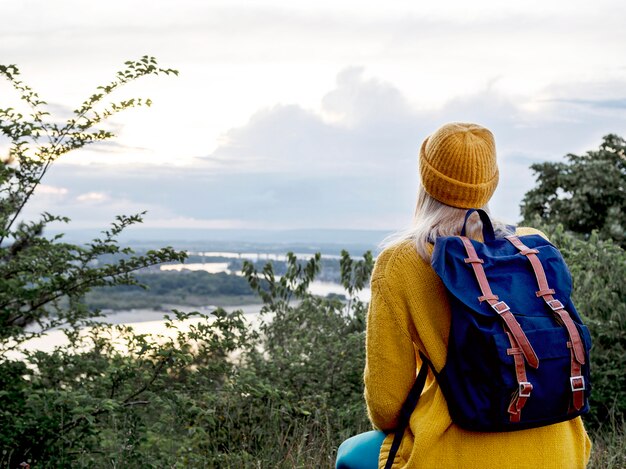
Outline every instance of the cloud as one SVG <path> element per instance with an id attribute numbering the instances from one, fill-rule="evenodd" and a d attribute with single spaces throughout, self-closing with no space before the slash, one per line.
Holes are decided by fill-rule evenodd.
<path id="1" fill-rule="evenodd" d="M 51 196 L 64 196 L 68 194 L 68 189 L 64 187 L 59 187 L 43 184 L 39 184 L 36 189 L 36 193 L 39 194 Z"/>
<path id="2" fill-rule="evenodd" d="M 596 108 L 597 109 L 617 110 L 621 110 L 626 109 L 626 98 L 606 99 L 576 99 L 573 98 L 569 99 L 553 99 L 549 101 L 576 105 L 584 107 Z"/>
<path id="3" fill-rule="evenodd" d="M 454 121 L 477 122 L 491 129 L 496 136 L 501 170 L 501 182 L 492 203 L 495 213 L 509 221 L 516 221 L 522 195 L 533 186 L 535 180 L 529 167 L 534 162 L 560 159 L 568 152 L 583 152 L 599 145 L 602 136 L 610 132 L 624 133 L 626 129 L 626 115 L 613 112 L 603 113 L 596 112 L 596 103 L 573 109 L 569 100 L 540 100 L 502 95 L 491 83 L 478 93 L 450 100 L 438 110 L 418 110 L 411 107 L 407 98 L 391 84 L 366 76 L 363 68 L 350 67 L 337 76 L 336 87 L 323 98 L 321 110 L 317 112 L 294 105 L 268 108 L 256 113 L 245 126 L 227 131 L 225 142 L 214 152 L 206 157 L 207 161 L 220 161 L 223 166 L 233 165 L 235 171 L 264 174 L 287 174 L 286 178 L 301 177 L 306 174 L 305 181 L 316 181 L 317 187 L 325 187 L 333 210 L 340 211 L 347 193 L 365 193 L 358 201 L 369 204 L 374 215 L 368 222 L 377 226 L 381 216 L 390 224 L 397 224 L 412 203 L 417 181 L 417 152 L 423 138 L 445 122 Z M 619 100 L 605 99 L 597 104 L 615 110 Z M 333 180 L 342 174 L 350 175 L 341 183 Z M 316 194 L 321 199 L 319 207 L 327 207 L 324 195 Z M 366 192 L 360 185 L 365 179 L 371 184 Z M 356 219 L 346 206 L 345 219 Z M 269 198 L 267 204 L 276 204 L 276 198 Z M 359 223 L 367 225 L 368 221 L 361 218 Z M 277 193 L 277 186 L 273 186 L 272 195 Z"/>
<path id="4" fill-rule="evenodd" d="M 149 149 L 144 147 L 124 145 L 114 141 L 108 140 L 110 141 L 103 141 L 92 144 L 89 147 L 90 150 L 96 152 L 118 154 L 126 152 L 139 153 L 152 151 Z"/>
<path id="5" fill-rule="evenodd" d="M 491 84 L 476 94 L 450 100 L 439 109 L 416 109 L 396 87 L 382 80 L 368 76 L 363 68 L 350 67 L 338 74 L 335 87 L 323 97 L 318 111 L 294 104 L 270 106 L 254 113 L 246 124 L 227 131 L 217 149 L 186 167 L 178 166 L 130 164 L 123 166 L 56 164 L 46 176 L 46 185 L 67 188 L 73 200 L 45 200 L 55 208 L 46 210 L 70 216 L 78 226 L 105 226 L 118 214 L 136 213 L 147 209 L 146 223 L 151 226 L 225 228 L 347 228 L 388 230 L 402 228 L 410 222 L 418 183 L 417 154 L 423 138 L 447 121 L 472 121 L 485 125 L 495 133 L 502 179 L 491 205 L 495 214 L 509 222 L 516 222 L 521 197 L 534 183 L 529 166 L 534 162 L 560 159 L 568 152 L 578 153 L 597 147 L 603 134 L 611 132 L 626 134 L 626 116 L 616 112 L 597 112 L 594 106 L 582 106 L 564 102 L 504 96 Z"/>
<path id="6" fill-rule="evenodd" d="M 321 175 L 302 173 L 233 173 L 219 174 L 208 168 L 199 166 L 194 168 L 144 166 L 132 167 L 56 165 L 46 177 L 50 185 L 63 181 L 75 194 L 106 193 L 109 198 L 103 202 L 90 200 L 81 202 L 74 198 L 62 201 L 38 198 L 30 206 L 30 214 L 36 214 L 44 210 L 69 216 L 73 226 L 90 227 L 106 226 L 118 214 L 129 214 L 147 210 L 146 223 L 150 225 L 186 227 L 293 228 L 371 228 L 386 229 L 396 221 L 392 219 L 399 195 L 405 185 L 373 175 L 366 177 L 347 174 Z M 380 197 L 380 184 L 387 193 L 387 197 Z M 408 187 L 409 195 L 414 188 Z M 410 211 L 410 200 L 406 208 Z"/>
<path id="7" fill-rule="evenodd" d="M 347 171 L 353 174 L 362 174 L 390 167 L 389 162 L 414 156 L 416 143 L 414 136 L 424 132 L 421 119 L 410 108 L 408 103 L 398 89 L 387 83 L 365 77 L 363 68 L 344 69 L 338 76 L 336 88 L 323 97 L 321 112 L 305 109 L 297 105 L 279 105 L 261 110 L 253 115 L 245 126 L 229 130 L 222 138 L 222 144 L 203 160 L 224 169 L 240 172 L 279 173 L 305 172 L 309 174 L 330 174 Z"/>
<path id="8" fill-rule="evenodd" d="M 98 203 L 103 202 L 108 200 L 109 198 L 106 193 L 98 192 L 88 192 L 80 195 L 76 197 L 77 202 Z"/>

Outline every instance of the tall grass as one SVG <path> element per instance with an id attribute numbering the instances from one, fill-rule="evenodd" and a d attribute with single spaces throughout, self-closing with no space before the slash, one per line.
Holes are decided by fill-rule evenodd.
<path id="1" fill-rule="evenodd" d="M 618 421 L 613 417 L 603 425 L 589 432 L 593 445 L 589 469 L 626 469 L 626 422 L 622 421 Z"/>

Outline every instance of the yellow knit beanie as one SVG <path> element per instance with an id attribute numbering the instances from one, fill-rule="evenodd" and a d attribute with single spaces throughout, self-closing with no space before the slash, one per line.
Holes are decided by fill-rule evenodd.
<path id="1" fill-rule="evenodd" d="M 425 139 L 421 147 L 419 161 L 421 181 L 427 193 L 444 204 L 460 208 L 481 208 L 488 202 L 496 188 L 499 179 L 494 138 L 489 130 L 479 125 L 467 123 L 450 123 L 441 127 Z"/>

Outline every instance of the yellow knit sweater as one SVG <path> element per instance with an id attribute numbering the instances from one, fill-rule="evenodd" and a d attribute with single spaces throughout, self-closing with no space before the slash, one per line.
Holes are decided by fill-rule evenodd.
<path id="1" fill-rule="evenodd" d="M 432 362 L 436 370 L 441 370 L 445 363 L 450 320 L 450 312 L 444 286 L 430 265 L 419 257 L 411 241 L 405 241 L 383 251 L 377 259 L 371 281 L 372 296 L 367 323 L 365 383 L 365 396 L 370 420 L 377 429 L 388 431 L 395 429 L 400 408 L 415 379 L 416 371 L 421 365 L 417 351 L 421 350 Z M 445 399 L 433 375 L 430 371 L 424 390 L 417 406 L 412 415 L 392 468 L 518 469 L 584 468 L 589 460 L 591 445 L 580 417 L 565 422 L 529 430 L 499 433 L 483 433 L 466 431 L 452 423 Z M 378 467 L 383 468 L 394 436 L 390 432 L 382 446 Z M 538 232 L 529 228 L 519 228 L 516 234 L 523 235 Z"/>

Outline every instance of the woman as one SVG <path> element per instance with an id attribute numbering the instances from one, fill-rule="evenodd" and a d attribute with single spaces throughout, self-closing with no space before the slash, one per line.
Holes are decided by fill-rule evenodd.
<path id="1" fill-rule="evenodd" d="M 437 237 L 459 235 L 467 208 L 482 208 L 488 211 L 487 204 L 497 186 L 498 172 L 494 139 L 490 131 L 476 124 L 452 123 L 439 128 L 423 142 L 420 152 L 420 184 L 413 228 L 395 237 L 377 258 L 371 282 L 372 297 L 368 316 L 366 342 L 365 397 L 370 420 L 378 430 L 362 434 L 345 441 L 338 450 L 337 468 L 384 468 L 390 450 L 401 407 L 416 378 L 416 370 L 423 366 L 418 353 L 423 353 L 438 372 L 444 367 L 450 326 L 450 310 L 443 284 L 430 265 L 433 242 Z M 516 468 L 584 468 L 589 459 L 591 444 L 580 417 L 557 424 L 514 432 L 482 433 L 463 430 L 451 421 L 444 395 L 430 370 L 421 397 L 412 414 L 392 467 L 396 468 L 493 468 L 497 469 Z M 468 236 L 480 240 L 482 227 L 477 215 L 468 219 Z M 494 227 L 499 237 L 511 234 L 506 225 L 496 222 Z M 516 235 L 539 233 L 530 228 L 516 228 Z"/>

